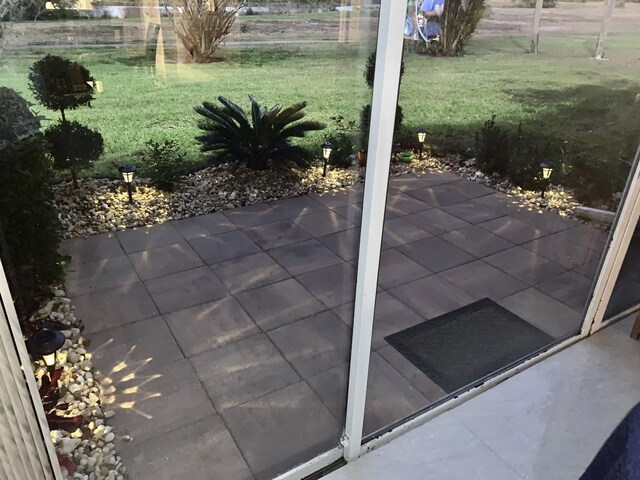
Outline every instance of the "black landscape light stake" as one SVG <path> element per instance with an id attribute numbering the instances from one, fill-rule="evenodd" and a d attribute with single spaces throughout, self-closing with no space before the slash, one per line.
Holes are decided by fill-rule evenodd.
<path id="1" fill-rule="evenodd" d="M 542 170 L 542 176 L 544 180 L 541 193 L 542 198 L 545 198 L 545 192 L 548 186 L 550 177 L 552 173 L 555 166 L 552 162 L 544 162 L 539 165 Z"/>
<path id="2" fill-rule="evenodd" d="M 60 331 L 48 329 L 43 329 L 32 336 L 27 343 L 28 351 L 34 356 L 41 357 L 44 361 L 49 372 L 55 371 L 56 357 L 57 351 L 64 345 L 66 338 Z"/>
<path id="3" fill-rule="evenodd" d="M 323 166 L 323 172 L 322 176 L 326 178 L 326 173 L 328 161 L 330 157 L 333 148 L 333 144 L 327 141 L 328 142 L 323 143 L 322 146 L 323 157 L 324 161 Z"/>
<path id="4" fill-rule="evenodd" d="M 426 136 L 428 132 L 425 128 L 421 128 L 416 131 L 417 135 L 420 146 L 419 155 L 419 160 L 423 160 L 422 159 L 423 146 L 426 139 Z"/>
<path id="5" fill-rule="evenodd" d="M 128 195 L 129 199 L 129 203 L 133 203 L 132 192 L 132 184 L 135 172 L 137 170 L 135 166 L 131 165 L 122 165 L 118 167 L 118 171 L 122 174 L 124 181 L 127 186 Z"/>

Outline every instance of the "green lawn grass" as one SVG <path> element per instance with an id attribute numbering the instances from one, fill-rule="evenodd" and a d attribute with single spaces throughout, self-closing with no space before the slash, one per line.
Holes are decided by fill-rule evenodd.
<path id="1" fill-rule="evenodd" d="M 432 141 L 442 149 L 464 150 L 472 146 L 474 133 L 494 113 L 500 122 L 516 125 L 521 122 L 538 132 L 566 140 L 566 151 L 582 158 L 606 158 L 614 164 L 630 160 L 640 138 L 640 104 L 636 95 L 640 94 L 640 66 L 637 47 L 640 36 L 611 36 L 608 46 L 609 62 L 596 62 L 589 57 L 595 40 L 591 37 L 546 35 L 541 38 L 541 55 L 526 54 L 529 39 L 520 37 L 478 37 L 470 43 L 467 54 L 458 58 L 433 58 L 412 54 L 405 54 L 406 72 L 401 86 L 400 103 L 404 110 L 403 134 L 410 135 L 418 126 L 426 126 L 433 132 Z M 131 48 L 57 51 L 84 64 L 96 78 L 104 81 L 104 93 L 97 95 L 92 108 L 69 112 L 67 116 L 101 131 L 105 139 L 105 153 L 89 174 L 97 176 L 114 176 L 118 173 L 112 165 L 130 161 L 146 140 L 175 139 L 187 152 L 193 167 L 205 164 L 194 138 L 198 131 L 193 106 L 221 95 L 247 106 L 249 93 L 267 105 L 308 101 L 308 117 L 330 124 L 330 117 L 338 115 L 357 121 L 361 107 L 369 102 L 371 93 L 366 87 L 362 74 L 366 58 L 373 47 L 322 43 L 315 45 L 295 45 L 224 47 L 219 50 L 225 61 L 207 65 L 166 65 L 166 75 L 156 75 L 153 65 L 142 59 L 142 50 Z M 0 84 L 14 88 L 32 100 L 27 84 L 28 67 L 46 51 L 4 51 L 2 60 L 6 64 L 0 71 Z M 320 144 L 325 133 L 317 132 L 304 142 L 311 147 Z M 50 119 L 57 119 L 57 114 L 38 109 Z"/>

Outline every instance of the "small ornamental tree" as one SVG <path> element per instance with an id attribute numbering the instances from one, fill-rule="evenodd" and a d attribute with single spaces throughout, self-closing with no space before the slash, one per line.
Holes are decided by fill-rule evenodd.
<path id="1" fill-rule="evenodd" d="M 54 161 L 54 167 L 59 170 L 68 170 L 71 174 L 74 187 L 78 188 L 77 180 L 79 171 L 88 168 L 94 160 L 98 159 L 103 151 L 103 139 L 100 133 L 85 126 L 75 121 L 62 121 L 49 127 L 45 132 L 45 137 L 50 145 L 50 153 Z"/>
<path id="2" fill-rule="evenodd" d="M 435 47 L 435 53 L 445 56 L 453 56 L 460 55 L 474 32 L 485 11 L 485 0 L 446 0 L 443 15 L 441 21 L 441 31 L 440 40 Z"/>
<path id="3" fill-rule="evenodd" d="M 74 110 L 85 105 L 91 107 L 91 102 L 94 98 L 93 93 L 93 88 L 89 82 L 93 82 L 93 78 L 85 67 L 77 63 L 56 55 L 48 55 L 33 64 L 28 75 L 30 82 L 29 87 L 37 100 L 46 108 L 61 113 L 62 120 L 66 122 L 65 110 Z"/>
<path id="4" fill-rule="evenodd" d="M 49 127 L 45 132 L 45 136 L 50 146 L 50 151 L 54 161 L 54 168 L 70 171 L 74 187 L 78 187 L 77 177 L 79 171 L 88 167 L 92 161 L 97 160 L 103 151 L 103 140 L 100 133 L 74 121 L 68 122 L 64 111 L 77 109 L 84 106 L 91 107 L 91 102 L 94 98 L 93 85 L 93 78 L 85 67 L 62 57 L 53 55 L 47 55 L 32 66 L 29 73 L 30 89 L 36 98 L 42 105 L 51 110 L 60 112 L 62 121 Z"/>
<path id="5" fill-rule="evenodd" d="M 233 6 L 232 2 L 228 0 L 171 0 L 169 14 L 174 24 L 175 32 L 183 45 L 188 52 L 193 62 L 200 63 L 210 63 L 216 60 L 215 52 L 219 45 L 229 33 L 234 22 L 240 5 Z"/>

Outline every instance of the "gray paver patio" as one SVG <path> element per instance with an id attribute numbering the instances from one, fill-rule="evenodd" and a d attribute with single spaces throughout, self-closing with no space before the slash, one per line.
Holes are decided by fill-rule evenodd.
<path id="1" fill-rule="evenodd" d="M 61 251 L 72 256 L 66 288 L 93 341 L 94 363 L 105 373 L 109 404 L 119 411 L 112 421 L 119 436 L 131 432 L 133 442 L 119 442 L 120 450 L 135 479 L 154 480 L 184 476 L 189 478 L 268 479 L 338 444 L 344 417 L 363 185 L 339 191 L 290 198 L 132 230 L 64 242 Z M 488 296 L 557 339 L 576 330 L 607 235 L 588 226 L 522 205 L 517 199 L 445 172 L 429 172 L 423 174 L 393 176 L 390 181 L 375 315 L 365 425 L 368 434 L 445 397 L 446 392 L 385 341 L 386 336 Z"/>

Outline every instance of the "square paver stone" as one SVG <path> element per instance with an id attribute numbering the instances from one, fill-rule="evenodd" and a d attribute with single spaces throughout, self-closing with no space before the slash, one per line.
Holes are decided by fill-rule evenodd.
<path id="1" fill-rule="evenodd" d="M 498 301 L 501 305 L 522 318 L 553 337 L 558 339 L 577 331 L 581 324 L 582 315 L 571 308 L 548 296 L 534 288 L 530 288 Z"/>
<path id="2" fill-rule="evenodd" d="M 514 217 L 509 216 L 505 216 L 482 223 L 478 226 L 493 234 L 508 240 L 515 244 L 522 244 L 548 234 L 539 228 L 522 221 Z"/>
<path id="3" fill-rule="evenodd" d="M 366 435 L 400 420 L 429 405 L 427 399 L 377 353 L 373 352 L 371 356 L 364 417 L 364 431 Z M 346 408 L 346 392 L 348 380 L 348 363 L 313 377 L 308 381 L 311 386 L 339 422 L 344 423 Z"/>
<path id="4" fill-rule="evenodd" d="M 220 299 L 226 296 L 228 292 L 226 288 L 211 269 L 206 266 L 194 269 L 148 280 L 145 284 L 159 311 L 163 314 Z"/>
<path id="5" fill-rule="evenodd" d="M 100 332 L 94 333 L 91 337 L 91 344 L 92 362 L 103 374 L 103 384 L 110 384 L 130 374 L 134 374 L 142 367 L 148 364 L 157 367 L 180 360 L 184 357 L 170 330 L 162 317 L 155 317 L 130 324 Z"/>
<path id="6" fill-rule="evenodd" d="M 457 188 L 450 186 L 458 182 L 453 182 L 442 185 L 434 186 L 418 190 L 413 190 L 407 193 L 431 207 L 440 207 L 458 203 L 469 199 L 469 197 L 463 194 L 457 189 Z"/>
<path id="7" fill-rule="evenodd" d="M 189 360 L 184 359 L 160 366 L 150 363 L 139 366 L 134 372 L 115 374 L 113 380 L 114 393 L 104 400 L 105 409 L 114 409 L 116 413 L 116 429 L 133 435 L 133 441 L 137 443 L 165 434 L 175 429 L 198 421 L 216 413 L 206 393 L 196 375 Z"/>
<path id="8" fill-rule="evenodd" d="M 185 241 L 182 242 L 139 252 L 129 255 L 129 258 L 140 278 L 145 280 L 191 269 L 204 265 L 201 259 Z"/>
<path id="9" fill-rule="evenodd" d="M 403 217 L 407 220 L 418 227 L 434 235 L 440 235 L 447 232 L 465 227 L 469 225 L 469 223 L 439 209 L 431 209 Z"/>
<path id="10" fill-rule="evenodd" d="M 363 194 L 363 186 L 358 187 L 353 187 L 338 191 L 333 192 L 313 193 L 309 195 L 310 198 L 324 205 L 329 208 L 333 208 L 362 202 Z"/>
<path id="11" fill-rule="evenodd" d="M 355 292 L 356 272 L 355 268 L 348 264 L 343 263 L 304 274 L 297 277 L 298 281 L 310 292 L 318 299 L 324 303 L 328 308 L 332 308 L 342 304 L 354 301 Z"/>
<path id="12" fill-rule="evenodd" d="M 447 392 L 445 391 L 392 346 L 387 345 L 376 352 L 398 372 L 416 389 L 426 398 L 428 403 L 433 403 L 447 396 Z"/>
<path id="13" fill-rule="evenodd" d="M 227 297 L 220 300 L 192 307 L 165 315 L 166 320 L 183 352 L 189 357 L 242 339 L 260 333 L 260 331 L 248 315 L 233 297 Z"/>
<path id="14" fill-rule="evenodd" d="M 240 228 L 247 228 L 259 225 L 276 222 L 285 218 L 269 203 L 262 203 L 249 206 L 226 210 L 221 213 L 230 220 Z"/>
<path id="15" fill-rule="evenodd" d="M 351 331 L 332 311 L 326 311 L 284 326 L 269 332 L 269 337 L 289 362 L 304 379 L 346 362 L 349 358 L 351 342 Z"/>
<path id="16" fill-rule="evenodd" d="M 173 225 L 177 230 L 187 241 L 195 238 L 204 237 L 226 232 L 237 228 L 235 224 L 232 222 L 220 212 L 209 214 L 184 219 L 173 222 Z"/>
<path id="17" fill-rule="evenodd" d="M 74 297 L 73 302 L 76 308 L 76 317 L 83 320 L 85 328 L 85 333 L 92 333 L 111 328 L 117 327 L 158 315 L 158 311 L 155 306 L 144 285 L 140 281 L 135 283 Z"/>
<path id="18" fill-rule="evenodd" d="M 357 258 L 359 250 L 360 234 L 360 229 L 358 228 L 351 229 L 318 238 L 319 241 L 341 258 L 346 261 L 350 261 Z"/>
<path id="19" fill-rule="evenodd" d="M 405 255 L 433 272 L 437 272 L 449 269 L 462 264 L 475 260 L 476 258 L 459 248 L 438 237 L 432 237 L 406 244 L 398 247 L 398 250 Z"/>
<path id="20" fill-rule="evenodd" d="M 353 224 L 331 210 L 324 210 L 322 211 L 294 218 L 293 222 L 314 237 L 319 237 L 354 228 Z"/>
<path id="21" fill-rule="evenodd" d="M 389 249 L 382 252 L 380 258 L 378 284 L 382 289 L 389 289 L 404 284 L 431 274 L 429 270 L 412 260 L 395 249 Z"/>
<path id="22" fill-rule="evenodd" d="M 148 227 L 129 229 L 117 232 L 116 234 L 124 250 L 127 254 L 176 243 L 181 241 L 182 237 L 174 226 L 172 221 L 167 223 L 159 224 Z"/>
<path id="23" fill-rule="evenodd" d="M 255 289 L 235 294 L 238 301 L 249 314 L 262 331 L 268 331 L 322 311 L 326 308 L 294 278 Z"/>
<path id="24" fill-rule="evenodd" d="M 582 312 L 585 308 L 590 294 L 593 281 L 589 278 L 572 271 L 570 271 L 536 285 L 537 289 L 561 302 L 579 312 Z"/>
<path id="25" fill-rule="evenodd" d="M 339 444 L 342 427 L 335 419 L 305 382 L 299 382 L 250 402 L 223 412 L 227 427 L 238 445 L 256 480 L 268 480 L 331 449 Z"/>
<path id="26" fill-rule="evenodd" d="M 199 377 L 217 409 L 222 412 L 232 407 L 243 404 L 274 391 L 300 381 L 299 377 L 291 366 L 273 344 L 266 335 L 261 334 L 206 352 L 192 358 L 193 365 Z"/>
<path id="27" fill-rule="evenodd" d="M 426 319 L 432 319 L 439 316 L 471 303 L 478 299 L 453 284 L 438 276 L 429 276 L 395 288 L 388 291 L 396 298 Z"/>
<path id="28" fill-rule="evenodd" d="M 503 216 L 503 213 L 496 209 L 490 206 L 488 206 L 478 201 L 480 199 L 474 199 L 468 201 L 442 207 L 442 210 L 465 221 L 473 224 L 477 224 Z"/>
<path id="29" fill-rule="evenodd" d="M 406 215 L 429 209 L 431 206 L 405 193 L 401 193 L 396 195 L 391 195 L 387 197 L 386 206 L 386 212 L 400 216 Z"/>
<path id="30" fill-rule="evenodd" d="M 535 253 L 559 264 L 567 269 L 573 269 L 597 259 L 602 255 L 602 251 L 595 251 L 566 237 L 563 232 L 554 234 L 543 237 L 521 245 L 525 248 L 530 250 Z"/>
<path id="31" fill-rule="evenodd" d="M 198 421 L 172 431 L 167 435 L 156 437 L 137 445 L 121 444 L 119 450 L 127 466 L 130 477 L 139 480 L 182 479 L 197 480 L 208 480 L 212 478 L 228 480 L 253 480 L 253 477 L 236 445 L 220 417 L 211 415 Z"/>
<path id="32" fill-rule="evenodd" d="M 212 236 L 196 238 L 189 241 L 191 246 L 205 263 L 209 265 L 259 252 L 260 248 L 242 231 L 236 230 Z"/>
<path id="33" fill-rule="evenodd" d="M 529 286 L 520 281 L 482 261 L 478 260 L 443 272 L 438 275 L 477 298 L 489 298 L 495 301 L 525 289 Z"/>
<path id="34" fill-rule="evenodd" d="M 127 256 L 119 256 L 86 263 L 71 264 L 67 270 L 65 284 L 68 295 L 75 296 L 133 283 L 139 280 L 137 275 Z"/>
<path id="35" fill-rule="evenodd" d="M 237 258 L 211 266 L 217 275 L 232 293 L 235 293 L 267 285 L 289 278 L 291 276 L 276 261 L 264 252 L 257 253 Z"/>
<path id="36" fill-rule="evenodd" d="M 538 255 L 527 249 L 519 246 L 503 251 L 488 257 L 483 258 L 484 261 L 515 278 L 531 285 L 538 283 L 563 273 L 566 269 L 558 264 L 542 256 Z"/>
<path id="37" fill-rule="evenodd" d="M 441 236 L 440 238 L 451 244 L 456 246 L 469 253 L 479 258 L 490 255 L 509 248 L 513 246 L 512 243 L 489 232 L 475 225 L 471 225 L 457 230 L 452 231 Z"/>
<path id="38" fill-rule="evenodd" d="M 305 215 L 326 209 L 326 206 L 314 200 L 307 195 L 300 196 L 278 200 L 268 203 L 267 205 L 273 208 L 275 212 L 286 218 L 293 218 Z"/>
<path id="39" fill-rule="evenodd" d="M 265 250 L 306 240 L 312 237 L 306 231 L 296 226 L 288 220 L 257 226 L 244 230 L 244 233 L 260 247 Z"/>
<path id="40" fill-rule="evenodd" d="M 562 217 L 554 213 L 543 210 L 528 205 L 525 207 L 519 208 L 515 211 L 508 214 L 535 227 L 539 228 L 548 233 L 555 233 L 579 225 L 577 221 L 564 217 Z"/>
<path id="41" fill-rule="evenodd" d="M 424 319 L 387 292 L 377 293 L 374 317 L 373 329 L 372 348 L 376 350 L 388 345 L 385 338 L 387 336 L 420 323 L 424 321 Z"/>
<path id="42" fill-rule="evenodd" d="M 334 208 L 332 210 L 339 215 L 347 220 L 351 223 L 355 225 L 360 225 L 362 218 L 362 204 L 358 203 Z"/>
<path id="43" fill-rule="evenodd" d="M 431 237 L 433 235 L 423 230 L 403 217 L 392 219 L 388 219 L 384 221 L 383 241 L 388 245 L 394 247 L 425 238 Z"/>
<path id="44" fill-rule="evenodd" d="M 309 240 L 303 242 L 287 245 L 269 250 L 269 255 L 273 258 L 292 275 L 296 275 L 344 262 L 326 247 L 316 240 Z"/>
<path id="45" fill-rule="evenodd" d="M 62 241 L 59 250 L 61 255 L 68 255 L 72 257 L 72 264 L 75 265 L 104 259 L 124 255 L 124 252 L 115 234 L 116 233 L 106 233 L 83 238 L 78 238 Z"/>

